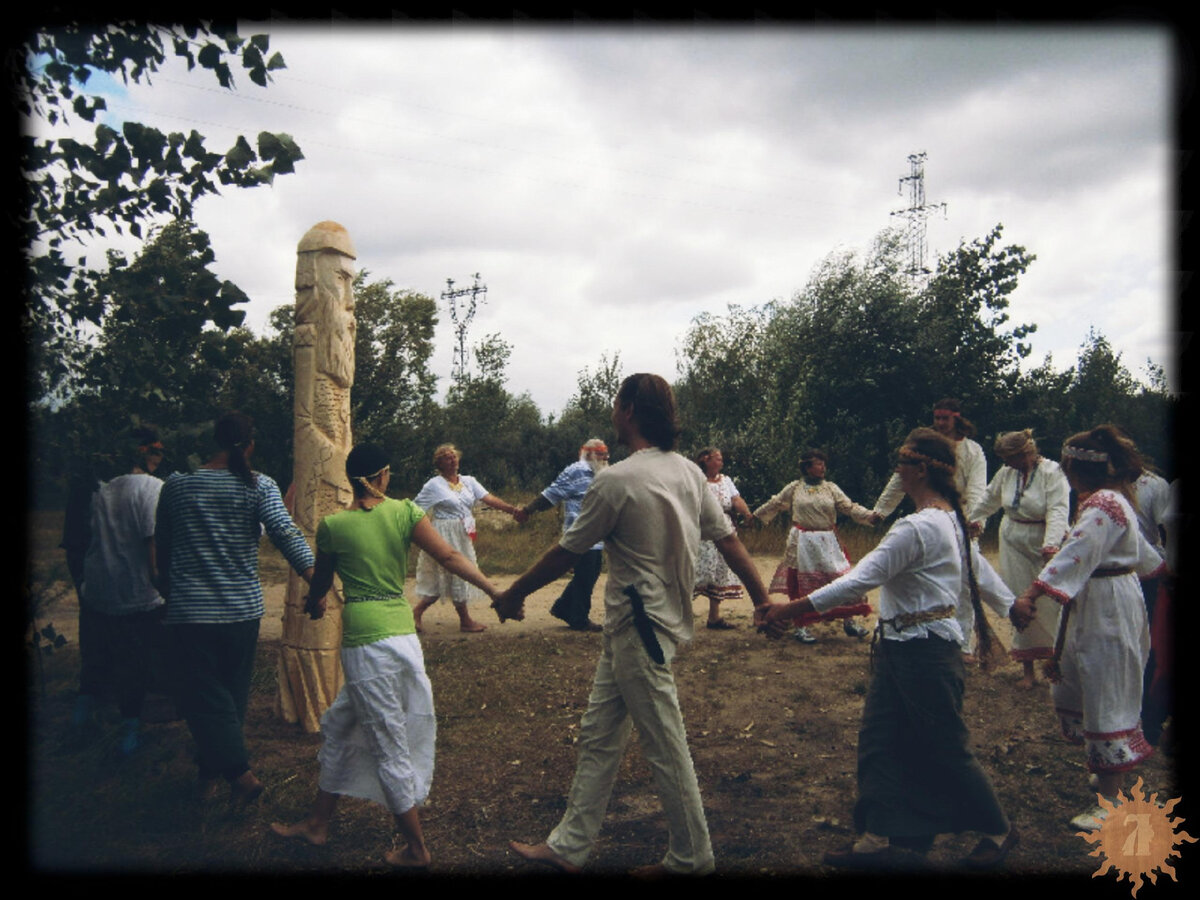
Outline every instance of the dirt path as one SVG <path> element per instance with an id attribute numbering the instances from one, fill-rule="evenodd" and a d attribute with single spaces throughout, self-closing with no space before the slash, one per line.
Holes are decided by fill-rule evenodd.
<path id="1" fill-rule="evenodd" d="M 526 616 L 522 622 L 509 622 L 501 625 L 492 611 L 482 604 L 472 612 L 473 617 L 488 626 L 488 631 L 478 635 L 462 634 L 463 639 L 478 640 L 496 636 L 510 638 L 527 631 L 568 630 L 562 621 L 550 615 L 549 609 L 570 579 L 566 576 L 535 592 L 526 599 Z M 277 640 L 281 637 L 285 584 L 264 586 L 266 610 L 260 633 L 262 640 Z M 445 637 L 458 632 L 458 619 L 450 603 L 445 601 L 436 604 L 423 615 L 423 626 L 428 634 Z M 751 606 L 747 597 L 740 603 L 729 603 L 722 611 L 724 617 L 742 627 L 748 627 L 751 620 Z M 603 622 L 603 597 L 608 575 L 603 573 L 593 591 L 592 620 Z M 769 582 L 778 560 L 755 558 L 756 567 L 765 584 Z M 699 597 L 694 603 L 695 614 L 703 619 L 707 617 L 708 601 Z M 515 581 L 516 576 L 500 575 L 492 579 L 504 589 Z M 408 597 L 415 597 L 415 579 L 410 578 L 406 585 Z M 703 628 L 703 622 L 698 622 L 696 627 Z"/>
<path id="2" fill-rule="evenodd" d="M 566 584 L 570 576 L 558 580 L 532 594 L 526 601 L 525 621 L 500 624 L 492 611 L 481 605 L 474 617 L 488 626 L 488 631 L 478 635 L 460 634 L 463 640 L 511 638 L 530 631 L 567 631 L 566 626 L 548 612 Z M 78 640 L 78 607 L 74 592 L 67 589 L 59 601 L 44 609 L 41 621 L 50 623 L 71 642 Z M 261 624 L 260 641 L 278 641 L 281 637 L 286 584 L 264 584 L 265 614 Z M 458 632 L 457 617 L 449 602 L 439 602 L 423 616 L 423 624 L 428 634 L 444 638 Z M 722 617 L 741 628 L 751 627 L 751 607 L 747 597 L 741 601 L 727 604 L 722 608 Z M 592 620 L 603 622 L 603 596 L 608 574 L 602 574 L 593 592 Z M 772 557 L 754 557 L 754 563 L 765 585 L 769 583 L 778 561 Z M 693 603 L 694 614 L 698 617 L 697 630 L 702 630 L 708 607 L 706 598 L 697 598 Z M 989 617 L 1006 647 L 1011 644 L 1011 630 L 1007 622 Z M 508 587 L 517 576 L 500 575 L 493 578 L 499 586 Z M 406 586 L 409 596 L 415 596 L 415 578 L 410 578 Z M 868 594 L 872 604 L 877 609 L 877 590 Z M 869 617 L 865 624 L 873 625 L 874 617 Z"/>

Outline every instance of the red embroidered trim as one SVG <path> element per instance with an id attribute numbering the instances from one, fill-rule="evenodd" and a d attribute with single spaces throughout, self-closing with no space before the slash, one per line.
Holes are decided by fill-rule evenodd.
<path id="1" fill-rule="evenodd" d="M 1052 599 L 1064 606 L 1070 603 L 1071 597 L 1053 588 L 1036 578 L 1032 585 L 1037 588 L 1039 592 L 1048 596 Z"/>
<path id="2" fill-rule="evenodd" d="M 1112 493 L 1107 491 L 1098 491 L 1092 495 L 1079 506 L 1079 519 L 1085 510 L 1095 509 L 1105 514 L 1114 522 L 1123 528 L 1129 526 L 1123 508 Z"/>
<path id="3" fill-rule="evenodd" d="M 1083 733 L 1086 738 L 1090 740 L 1115 740 L 1142 733 L 1140 725 L 1134 728 L 1108 733 L 1097 733 L 1085 731 Z"/>

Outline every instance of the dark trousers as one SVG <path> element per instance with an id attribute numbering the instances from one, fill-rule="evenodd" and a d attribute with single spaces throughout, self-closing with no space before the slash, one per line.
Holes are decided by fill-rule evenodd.
<path id="1" fill-rule="evenodd" d="M 80 693 L 99 698 L 110 692 L 116 696 L 121 716 L 125 718 L 140 718 L 146 692 L 152 687 L 161 687 L 163 681 L 161 667 L 164 637 L 162 621 L 164 609 L 160 607 L 153 610 L 122 615 L 110 615 L 81 607 L 79 616 L 80 676 Z"/>
<path id="2" fill-rule="evenodd" d="M 1159 647 L 1154 638 L 1156 633 L 1155 624 L 1159 594 L 1162 578 L 1142 579 L 1140 584 L 1147 613 L 1147 622 L 1152 638 L 1151 647 L 1143 675 L 1142 712 L 1141 716 L 1144 735 L 1151 744 L 1157 746 L 1162 732 L 1164 722 L 1170 712 L 1165 696 L 1168 692 L 1163 681 L 1159 681 L 1160 690 L 1153 691 L 1159 662 Z M 1166 633 L 1162 628 L 1157 633 L 1161 636 Z"/>
<path id="3" fill-rule="evenodd" d="M 876 647 L 871 683 L 866 699 L 858 746 L 858 798 L 854 813 L 856 829 L 891 838 L 894 844 L 926 850 L 936 834 L 969 831 L 1004 834 L 1009 826 L 990 780 L 970 750 L 968 729 L 962 718 L 964 678 L 961 648 L 956 643 L 932 636 L 904 641 L 881 640 Z"/>
<path id="4" fill-rule="evenodd" d="M 170 625 L 172 657 L 175 667 L 179 706 L 197 746 L 197 761 L 202 779 L 220 775 L 233 780 L 249 769 L 243 730 L 260 621 L 253 619 L 231 623 Z"/>
<path id="5" fill-rule="evenodd" d="M 590 617 L 592 591 L 601 572 L 602 550 L 592 549 L 583 554 L 575 565 L 572 578 L 563 592 L 551 607 L 551 614 L 567 623 L 572 628 L 585 628 Z"/>

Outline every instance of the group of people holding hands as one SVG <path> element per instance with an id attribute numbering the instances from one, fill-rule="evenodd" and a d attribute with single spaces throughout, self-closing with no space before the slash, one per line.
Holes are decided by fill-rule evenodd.
<path id="1" fill-rule="evenodd" d="M 287 514 L 274 481 L 248 466 L 255 442 L 250 420 L 234 413 L 217 422 L 218 452 L 195 473 L 174 475 L 163 485 L 148 549 L 153 580 L 167 599 L 167 623 L 188 663 L 178 701 L 199 749 L 202 784 L 226 778 L 236 799 L 251 800 L 263 790 L 249 766 L 241 733 L 263 595 L 257 576 L 257 540 L 262 528 L 310 586 L 306 609 L 313 618 L 323 617 L 335 573 L 342 581 L 342 691 L 323 717 L 318 794 L 305 819 L 271 826 L 279 835 L 323 845 L 340 795 L 373 799 L 389 808 L 405 844 L 384 854 L 397 867 L 428 867 L 431 858 L 418 815 L 432 784 L 436 720 L 419 638 L 423 613 L 441 597 L 452 600 L 464 633 L 483 631 L 468 606 L 486 595 L 501 621 L 523 619 L 528 595 L 574 569 L 573 577 L 550 611 L 577 631 L 601 631 L 601 652 L 578 740 L 578 762 L 563 817 L 542 843 L 511 842 L 518 856 L 568 873 L 582 872 L 598 836 L 628 737 L 635 726 L 668 821 L 668 851 L 637 875 L 706 874 L 715 864 L 671 668 L 678 646 L 693 638 L 693 597 L 708 598 L 707 629 L 728 629 L 719 606 L 748 591 L 759 629 L 811 643 L 810 624 L 830 620 L 858 639 L 869 633 L 855 619 L 873 613 L 866 594 L 879 588 L 876 651 L 859 734 L 855 843 L 824 857 L 826 864 L 857 869 L 918 866 L 938 833 L 975 831 L 981 838 L 963 865 L 983 870 L 1001 865 L 1020 838 L 971 748 L 962 712 L 965 655 L 987 660 L 1001 648 L 982 607 L 1009 618 L 1016 628 L 1012 656 L 1024 664 L 1024 686 L 1034 685 L 1033 662 L 1045 659 L 1065 736 L 1085 744 L 1097 791 L 1113 799 L 1123 774 L 1152 752 L 1139 724 L 1150 634 L 1139 576 L 1160 576 L 1163 558 L 1139 530 L 1137 480 L 1147 469 L 1131 440 L 1109 425 L 1067 439 L 1061 466 L 1041 457 L 1029 431 L 1002 434 L 995 447 L 1005 465 L 988 484 L 984 459 L 956 402 L 936 403 L 933 428 L 914 429 L 898 450 L 895 473 L 873 510 L 856 504 L 827 477 L 828 457 L 810 449 L 800 459 L 801 477 L 752 512 L 723 470 L 721 450 L 709 447 L 689 461 L 674 451 L 680 429 L 672 390 L 662 377 L 643 373 L 626 377 L 613 401 L 612 428 L 631 455 L 610 467 L 606 444 L 593 438 L 547 490 L 523 508 L 508 504 L 459 471 L 461 454 L 450 444 L 436 449 L 435 474 L 412 501 L 388 498 L 389 460 L 375 445 L 356 445 L 345 461 L 354 503 L 318 524 L 315 556 Z M 473 509 L 479 502 L 524 521 L 541 510 L 564 505 L 563 537 L 503 591 L 475 564 Z M 768 521 L 784 509 L 792 516 L 784 558 L 767 588 L 738 536 L 732 519 Z M 878 525 L 906 494 L 917 511 L 896 521 L 876 547 L 852 566 L 835 533 L 837 516 Z M 1003 508 L 998 574 L 977 549 L 984 521 Z M 590 618 L 591 595 L 604 551 L 608 561 L 603 627 Z M 404 592 L 410 545 L 419 547 L 414 605 Z M 1072 821 L 1079 828 L 1099 828 L 1106 811 L 1097 805 Z M 1066 506 L 1073 487 L 1079 504 L 1073 525 Z"/>

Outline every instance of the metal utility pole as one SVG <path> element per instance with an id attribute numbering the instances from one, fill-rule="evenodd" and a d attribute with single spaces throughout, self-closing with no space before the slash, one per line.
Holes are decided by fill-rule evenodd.
<path id="1" fill-rule="evenodd" d="M 470 288 L 454 289 L 454 279 L 447 278 L 447 289 L 441 293 L 441 299 L 446 302 L 455 329 L 456 341 L 452 371 L 452 378 L 456 383 L 464 380 L 468 372 L 468 365 L 466 339 L 467 330 L 475 314 L 478 303 L 486 300 L 487 286 L 479 284 L 480 275 L 476 272 L 473 276 L 473 284 Z M 469 301 L 463 300 L 469 296 Z"/>
<path id="2" fill-rule="evenodd" d="M 909 176 L 900 178 L 898 193 L 903 193 L 905 184 L 908 184 L 909 208 L 890 212 L 891 216 L 901 216 L 907 219 L 906 231 L 909 254 L 909 265 L 905 272 L 914 282 L 923 283 L 931 272 L 925 265 L 926 247 L 926 221 L 931 211 L 940 209 L 945 217 L 946 206 L 944 202 L 930 205 L 926 203 L 924 183 L 924 162 L 927 154 L 923 151 L 908 156 L 911 170 Z"/>

